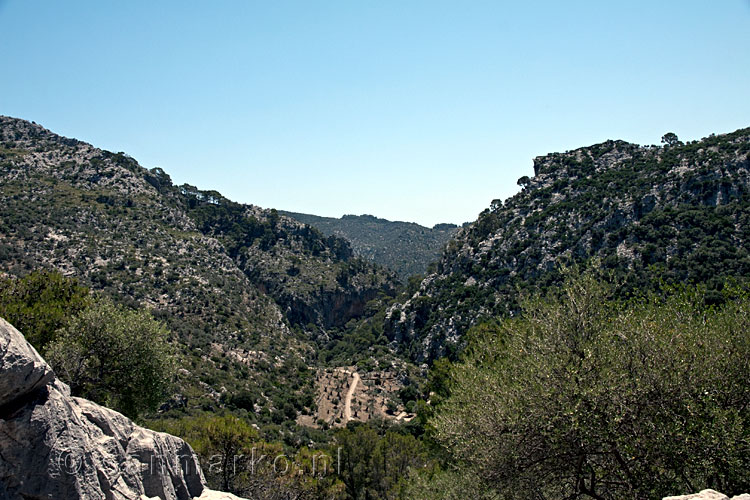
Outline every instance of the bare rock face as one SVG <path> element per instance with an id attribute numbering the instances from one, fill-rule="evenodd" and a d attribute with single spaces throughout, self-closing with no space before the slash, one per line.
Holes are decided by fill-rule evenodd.
<path id="1" fill-rule="evenodd" d="M 48 365 L 19 332 L 4 320 L 0 318 L 0 367 L 2 375 L 0 379 L 0 407 L 4 406 L 14 400 L 39 388 L 44 386 L 54 378 L 54 373 Z"/>
<path id="2" fill-rule="evenodd" d="M 750 500 L 750 494 L 744 494 L 730 498 L 723 494 L 711 489 L 707 489 L 698 493 L 680 496 L 674 496 L 666 497 L 662 500 Z"/>
<path id="3" fill-rule="evenodd" d="M 208 490 L 197 457 L 187 442 L 168 434 L 155 432 L 139 427 L 123 415 L 84 399 L 71 397 L 68 386 L 55 378 L 52 369 L 13 326 L 0 318 L 0 498 L 10 500 L 35 499 L 61 499 L 114 500 L 149 499 L 189 500 L 205 494 L 217 494 Z"/>

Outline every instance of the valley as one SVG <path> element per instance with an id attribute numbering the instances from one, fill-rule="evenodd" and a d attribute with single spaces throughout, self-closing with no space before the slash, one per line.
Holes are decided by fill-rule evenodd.
<path id="1" fill-rule="evenodd" d="M 17 118 L 0 117 L 0 317 L 46 328 L 45 332 L 21 332 L 58 372 L 73 336 L 70 325 L 84 325 L 85 314 L 138 315 L 163 338 L 169 387 L 156 406 L 128 415 L 141 425 L 184 438 L 202 458 L 258 448 L 294 457 L 293 465 L 303 472 L 317 453 L 347 461 L 335 476 L 278 478 L 265 468 L 264 477 L 206 469 L 207 486 L 254 498 L 362 498 L 430 498 L 431 487 L 459 495 L 479 488 L 490 496 L 501 490 L 507 499 L 539 479 L 533 466 L 517 472 L 515 463 L 546 463 L 544 490 L 561 496 L 570 486 L 601 489 L 603 498 L 621 498 L 624 490 L 660 495 L 672 487 L 672 468 L 686 463 L 694 481 L 704 484 L 712 473 L 737 489 L 746 485 L 735 470 L 745 470 L 735 448 L 728 445 L 726 469 L 705 471 L 684 457 L 707 452 L 692 440 L 692 430 L 674 426 L 668 415 L 700 413 L 700 432 L 717 432 L 732 444 L 747 428 L 747 391 L 728 382 L 697 359 L 703 356 L 740 381 L 747 374 L 745 314 L 750 260 L 750 128 L 682 144 L 675 136 L 660 146 L 641 146 L 615 140 L 534 159 L 534 176 L 519 179 L 521 192 L 505 200 L 495 200 L 471 224 L 429 228 L 367 216 L 319 217 L 244 204 L 188 184 L 176 185 L 162 168 L 146 169 L 125 153 L 112 153 Z M 60 379 L 106 407 L 122 400 L 90 381 L 76 385 L 58 373 Z M 696 448 L 670 450 L 650 461 L 672 432 Z M 653 413 L 663 435 L 641 428 L 631 409 Z M 603 487 L 579 470 L 567 469 L 575 456 L 589 461 L 590 474 L 608 477 Z M 593 429 L 616 427 L 617 446 L 634 446 L 627 457 Z M 522 417 L 558 419 L 564 436 Z M 673 318 L 685 318 L 685 345 L 670 339 L 683 338 Z M 618 349 L 641 354 L 626 366 Z M 704 395 L 688 393 L 686 379 L 705 389 Z M 732 346 L 726 357 L 715 355 L 723 341 Z M 668 359 L 650 349 L 651 341 L 673 357 Z M 495 435 L 500 425 L 500 418 L 510 442 Z M 634 372 L 654 379 L 649 387 Z M 544 462 L 559 452 L 562 462 Z M 106 333 L 92 344 L 108 344 Z M 79 366 L 97 366 L 90 358 Z M 607 383 L 621 392 L 601 389 Z"/>

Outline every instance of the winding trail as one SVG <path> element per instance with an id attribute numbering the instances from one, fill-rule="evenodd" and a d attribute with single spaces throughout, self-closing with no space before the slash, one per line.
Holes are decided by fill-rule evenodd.
<path id="1" fill-rule="evenodd" d="M 359 382 L 360 378 L 359 374 L 355 371 L 353 375 L 353 379 L 350 385 L 346 396 L 344 408 L 344 421 L 347 422 L 352 419 L 351 414 L 351 403 L 354 393 Z"/>

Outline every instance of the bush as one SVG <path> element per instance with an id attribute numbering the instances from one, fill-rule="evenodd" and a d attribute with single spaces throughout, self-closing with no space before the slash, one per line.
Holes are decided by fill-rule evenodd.
<path id="1" fill-rule="evenodd" d="M 168 331 L 163 324 L 153 319 L 148 311 L 142 310 L 136 311 L 117 306 L 107 299 L 101 299 L 82 311 L 59 333 L 58 338 L 48 347 L 48 360 L 61 378 L 70 385 L 72 393 L 92 400 L 133 417 L 144 411 L 155 409 L 168 393 L 174 373 L 174 362 L 171 348 L 167 341 Z"/>
<path id="2" fill-rule="evenodd" d="M 617 290 L 589 274 L 568 277 L 561 293 L 525 302 L 522 318 L 510 319 L 473 337 L 462 362 L 453 367 L 450 395 L 433 418 L 435 439 L 447 449 L 466 477 L 476 477 L 476 490 L 496 492 L 504 498 L 527 498 L 533 490 L 541 498 L 660 498 L 667 495 L 710 487 L 732 493 L 750 489 L 750 414 L 750 390 L 747 385 L 750 372 L 750 299 L 739 291 L 719 308 L 705 305 L 703 293 L 695 289 L 679 291 L 666 299 L 650 298 L 624 306 L 608 300 Z"/>
<path id="3" fill-rule="evenodd" d="M 0 316 L 15 326 L 37 350 L 44 354 L 47 345 L 55 339 L 55 332 L 67 324 L 70 319 L 90 304 L 88 289 L 80 285 L 76 279 L 66 277 L 56 271 L 35 271 L 21 278 L 9 277 L 0 277 Z"/>

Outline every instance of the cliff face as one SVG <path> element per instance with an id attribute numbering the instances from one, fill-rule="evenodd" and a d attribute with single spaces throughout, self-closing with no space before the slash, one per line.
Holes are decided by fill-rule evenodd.
<path id="1" fill-rule="evenodd" d="M 393 295 L 397 284 L 395 275 L 360 258 L 355 258 L 347 242 L 335 236 L 323 237 L 315 228 L 275 212 L 264 211 L 250 206 L 245 215 L 266 224 L 272 222 L 280 236 L 271 247 L 253 244 L 239 249 L 237 257 L 238 266 L 280 306 L 290 323 L 304 327 L 310 324 L 323 328 L 342 327 L 351 319 L 362 316 L 365 304 L 380 294 Z"/>
<path id="2" fill-rule="evenodd" d="M 57 379 L 49 366 L 13 326 L 0 318 L 0 498 L 11 500 L 45 499 L 128 500 L 142 498 L 177 499 L 208 498 L 213 493 L 207 490 L 198 459 L 188 444 L 173 436 L 141 428 L 122 415 L 84 399 L 71 397 L 69 388 Z"/>
<path id="3" fill-rule="evenodd" d="M 611 141 L 574 151 L 537 158 L 534 163 L 535 177 L 519 179 L 522 191 L 504 203 L 497 199 L 473 224 L 460 230 L 455 240 L 449 243 L 439 262 L 437 272 L 427 276 L 414 296 L 388 310 L 386 330 L 391 338 L 406 344 L 413 358 L 421 361 L 448 353 L 460 345 L 462 336 L 470 326 L 491 316 L 512 314 L 516 309 L 519 292 L 547 289 L 559 282 L 558 266 L 598 258 L 603 266 L 626 283 L 625 290 L 633 291 L 651 288 L 657 277 L 669 283 L 701 282 L 718 287 L 723 279 L 750 275 L 750 217 L 750 128 L 685 144 L 677 143 L 662 147 L 643 147 L 619 141 Z"/>

